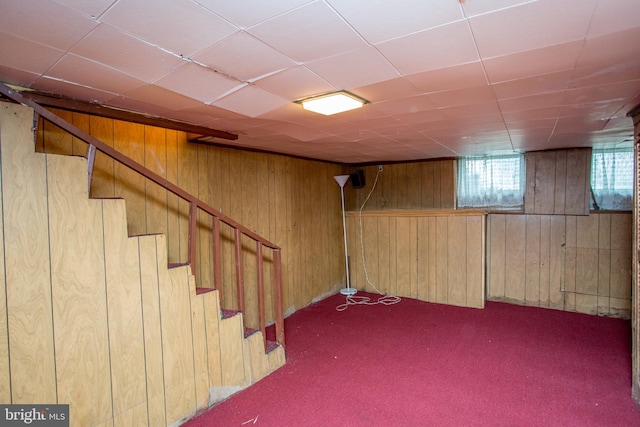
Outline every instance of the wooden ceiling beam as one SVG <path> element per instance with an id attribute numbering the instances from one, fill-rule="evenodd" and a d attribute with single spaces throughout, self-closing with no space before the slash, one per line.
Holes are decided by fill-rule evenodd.
<path id="1" fill-rule="evenodd" d="M 85 102 L 62 97 L 53 96 L 37 92 L 28 91 L 24 91 L 20 93 L 26 98 L 30 99 L 43 106 L 77 112 L 146 125 L 181 131 L 191 134 L 197 134 L 208 137 L 226 140 L 238 140 L 238 135 L 233 133 L 178 121 L 157 117 L 120 109 Z"/>

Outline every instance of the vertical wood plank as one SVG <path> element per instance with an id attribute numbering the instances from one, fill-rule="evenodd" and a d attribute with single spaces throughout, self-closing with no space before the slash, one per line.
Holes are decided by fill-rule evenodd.
<path id="1" fill-rule="evenodd" d="M 99 151 L 96 154 L 92 178 L 91 191 L 91 197 L 98 198 L 111 198 L 115 197 L 115 189 L 114 160 Z M 107 145 L 113 148 L 114 140 L 114 135 L 113 120 L 95 116 L 89 117 L 90 134 Z"/>
<path id="2" fill-rule="evenodd" d="M 485 217 L 481 216 L 470 216 L 466 218 L 466 244 L 467 248 L 466 271 L 466 306 L 480 308 L 484 308 L 485 302 L 485 246 L 485 234 L 484 225 Z"/>
<path id="3" fill-rule="evenodd" d="M 388 217 L 382 217 L 377 219 L 377 234 L 378 258 L 377 262 L 378 266 L 378 280 L 375 286 L 383 293 L 391 293 L 390 264 L 390 249 L 389 245 L 390 237 L 389 223 L 390 221 Z"/>
<path id="4" fill-rule="evenodd" d="M 179 197 L 167 191 L 167 262 L 171 264 L 176 264 L 182 262 L 186 262 L 186 258 L 181 258 L 181 246 L 186 246 L 187 242 L 186 236 L 183 237 L 180 231 L 180 217 L 185 214 L 180 211 Z M 169 182 L 178 185 L 178 132 L 166 130 L 166 177 Z M 187 249 L 184 249 L 185 254 Z"/>
<path id="5" fill-rule="evenodd" d="M 165 235 L 155 235 L 151 236 L 142 236 L 138 239 L 140 267 L 141 273 L 140 280 L 142 304 L 144 336 L 146 384 L 148 421 L 148 426 L 166 425 L 163 360 L 159 286 L 158 265 L 167 265 L 166 240 Z M 160 253 L 157 248 L 161 248 Z M 161 254 L 163 259 L 159 259 Z"/>
<path id="6" fill-rule="evenodd" d="M 539 280 L 540 286 L 539 301 L 539 305 L 543 307 L 549 307 L 550 301 L 550 295 L 551 277 L 550 273 L 551 253 L 551 216 L 547 215 L 542 215 L 540 218 L 540 256 L 539 261 L 540 271 Z"/>
<path id="7" fill-rule="evenodd" d="M 121 164 L 116 162 L 114 166 L 115 182 L 115 196 L 123 198 L 127 201 L 127 222 L 130 235 L 146 234 L 145 178 L 136 172 Z M 144 164 L 144 140 L 145 126 L 118 121 L 114 121 L 114 149 L 122 153 L 130 158 L 140 164 Z"/>
<path id="8" fill-rule="evenodd" d="M 127 234 L 126 213 L 125 202 L 121 200 L 103 200 L 103 207 L 105 267 L 107 299 L 107 310 L 110 356 L 111 384 L 114 416 L 118 416 L 128 410 L 144 403 L 144 419 L 147 420 L 146 407 L 147 396 L 146 391 L 144 341 L 141 298 L 140 268 L 137 239 L 128 239 Z"/>
<path id="9" fill-rule="evenodd" d="M 590 178 L 588 174 L 590 170 L 590 149 L 576 149 L 567 151 L 567 184 L 565 197 L 566 203 L 565 214 L 572 215 L 588 215 L 589 211 L 589 194 L 587 191 Z"/>
<path id="10" fill-rule="evenodd" d="M 440 179 L 440 209 L 455 209 L 455 198 L 456 194 L 455 183 L 455 172 L 456 160 L 444 160 L 441 162 Z"/>
<path id="11" fill-rule="evenodd" d="M 550 284 L 549 293 L 549 307 L 559 309 L 564 308 L 565 284 L 564 270 L 566 254 L 566 216 L 554 215 L 550 219 L 550 246 L 549 257 L 550 261 L 549 268 L 549 280 Z"/>
<path id="12" fill-rule="evenodd" d="M 193 356 L 194 352 L 191 334 L 184 332 L 192 329 L 191 316 L 188 265 L 167 270 L 162 260 L 163 256 L 159 256 L 158 260 L 160 307 L 163 344 L 163 361 L 165 386 L 166 414 L 167 423 L 172 424 L 195 415 L 196 407 L 195 377 Z"/>
<path id="13" fill-rule="evenodd" d="M 435 302 L 440 303 L 448 303 L 448 263 L 449 259 L 448 254 L 448 225 L 446 217 L 437 217 L 436 221 L 436 297 Z"/>
<path id="14" fill-rule="evenodd" d="M 447 276 L 448 294 L 448 303 L 453 305 L 466 306 L 467 288 L 466 290 L 467 280 L 466 262 L 467 256 L 467 236 L 466 217 L 462 216 L 458 217 L 452 216 L 447 219 L 447 255 L 448 272 Z"/>
<path id="15" fill-rule="evenodd" d="M 219 326 L 220 318 L 219 295 L 219 290 L 203 294 L 205 307 L 204 313 L 205 317 L 208 368 L 209 384 L 209 406 L 217 401 L 215 395 L 215 390 L 219 390 L 222 384 L 221 349 Z"/>
<path id="16" fill-rule="evenodd" d="M 397 293 L 399 296 L 412 297 L 411 292 L 411 281 L 410 260 L 411 252 L 410 248 L 411 242 L 411 235 L 410 218 L 402 218 L 398 217 L 396 220 L 397 231 L 396 229 L 396 245 L 397 249 L 396 258 L 398 260 L 396 268 Z"/>
<path id="17" fill-rule="evenodd" d="M 49 244 L 49 223 L 47 213 L 47 182 L 45 156 L 34 152 L 33 134 L 30 130 L 33 122 L 33 111 L 28 108 L 2 102 L 0 106 L 0 156 L 2 163 L 3 250 L 4 254 L 3 287 L 6 280 L 6 305 L 2 307 L 4 327 L 1 341 L 10 346 L 2 345 L 2 364 L 8 368 L 2 374 L 2 395 L 7 397 L 3 403 L 57 402 L 56 387 L 51 287 L 50 283 Z M 9 381 L 15 385 L 9 391 Z M 7 324 L 11 334 L 7 333 Z"/>
<path id="18" fill-rule="evenodd" d="M 70 417 L 82 425 L 97 424 L 113 417 L 112 407 L 107 320 L 107 304 L 105 284 L 105 260 L 101 201 L 89 200 L 85 183 L 86 173 L 86 162 L 84 158 L 47 156 L 49 213 L 50 217 L 50 244 L 52 273 L 53 315 L 55 334 L 57 389 L 57 401 L 70 404 Z"/>
<path id="19" fill-rule="evenodd" d="M 536 186 L 537 182 L 536 179 L 537 173 L 536 169 L 538 152 L 529 152 L 525 154 L 525 181 L 524 204 L 524 213 L 535 213 L 536 205 L 535 207 Z"/>
<path id="20" fill-rule="evenodd" d="M 566 213 L 566 203 L 567 181 L 567 150 L 561 150 L 556 152 L 556 165 L 555 180 L 556 184 L 554 202 L 554 214 L 563 215 Z"/>
<path id="21" fill-rule="evenodd" d="M 428 220 L 429 235 L 428 246 L 428 256 L 427 260 L 428 264 L 428 297 L 427 301 L 433 302 L 437 302 L 437 257 L 436 253 L 437 249 L 437 222 L 435 217 L 429 217 Z"/>
<path id="22" fill-rule="evenodd" d="M 535 195 L 535 209 L 534 213 L 539 214 L 553 214 L 555 206 L 556 172 L 556 152 L 540 152 L 536 157 Z"/>
<path id="23" fill-rule="evenodd" d="M 575 311 L 576 274 L 577 248 L 577 216 L 566 216 L 566 242 L 565 267 L 564 305 L 564 309 L 570 311 Z"/>
<path id="24" fill-rule="evenodd" d="M 506 231 L 506 215 L 494 214 L 490 214 L 488 218 L 489 225 L 488 229 L 489 237 L 489 246 L 488 263 L 487 267 L 489 271 L 487 276 L 489 281 L 487 286 L 488 294 L 488 299 L 503 300 L 505 296 L 506 274 L 506 244 L 507 240 Z"/>
<path id="25" fill-rule="evenodd" d="M 7 285 L 5 271 L 5 254 L 4 249 L 6 243 L 4 237 L 4 225 L 0 227 L 0 402 L 11 403 L 11 397 L 10 369 L 9 360 L 9 338 L 7 316 Z M 0 112 L 0 159 L 2 159 L 2 140 L 4 136 L 1 128 L 6 125 L 4 121 L 4 108 Z M 3 205 L 3 194 L 0 190 L 0 212 L 4 212 Z M 0 173 L 0 189 L 2 189 L 2 173 Z"/>
<path id="26" fill-rule="evenodd" d="M 526 263 L 525 268 L 525 297 L 524 301 L 526 305 L 538 306 L 540 302 L 540 249 L 541 245 L 540 238 L 540 215 L 525 215 L 526 225 L 526 229 L 525 233 L 526 237 L 525 250 Z"/>
<path id="27" fill-rule="evenodd" d="M 191 325 L 193 345 L 193 357 L 195 384 L 195 397 L 197 410 L 203 410 L 209 408 L 209 392 L 210 388 L 209 369 L 207 341 L 205 313 L 205 300 L 204 295 L 195 295 L 195 277 L 190 275 L 191 287 L 192 291 L 190 293 L 191 311 L 192 325 Z"/>
<path id="28" fill-rule="evenodd" d="M 526 220 L 525 216 L 519 215 L 506 215 L 505 232 L 507 238 L 505 248 L 505 300 L 517 303 L 522 303 L 525 299 L 525 284 Z"/>
<path id="29" fill-rule="evenodd" d="M 435 162 L 423 162 L 421 165 L 421 175 L 422 179 L 421 186 L 421 198 L 422 202 L 421 205 L 422 209 L 430 209 L 434 208 L 434 166 Z"/>
<path id="30" fill-rule="evenodd" d="M 417 298 L 424 301 L 430 301 L 429 296 L 429 269 L 430 265 L 429 260 L 429 242 L 430 238 L 429 231 L 429 222 L 427 217 L 417 218 Z"/>

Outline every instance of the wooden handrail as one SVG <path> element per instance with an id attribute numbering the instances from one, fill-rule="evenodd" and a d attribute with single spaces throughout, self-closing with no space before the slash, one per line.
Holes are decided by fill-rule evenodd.
<path id="1" fill-rule="evenodd" d="M 203 211 L 212 216 L 214 271 L 214 287 L 219 290 L 221 285 L 220 238 L 220 221 L 235 229 L 235 237 L 236 277 L 238 289 L 238 307 L 244 312 L 244 287 L 242 255 L 242 236 L 248 237 L 256 242 L 258 251 L 258 268 L 263 269 L 262 254 L 262 248 L 267 247 L 273 250 L 274 271 L 273 276 L 274 309 L 276 336 L 276 341 L 284 347 L 284 322 L 282 310 L 281 271 L 281 248 L 220 212 L 191 194 L 84 131 L 78 128 L 37 103 L 5 85 L 0 82 L 0 93 L 14 101 L 32 108 L 36 114 L 52 123 L 88 144 L 87 152 L 88 184 L 90 189 L 95 161 L 96 150 L 101 152 L 164 188 L 189 203 L 189 216 L 188 261 L 194 275 L 195 270 L 197 241 L 197 215 L 199 210 Z M 259 271 L 258 282 L 260 298 L 258 304 L 264 304 L 263 273 Z M 260 328 L 265 334 L 264 317 L 264 307 L 259 306 Z"/>

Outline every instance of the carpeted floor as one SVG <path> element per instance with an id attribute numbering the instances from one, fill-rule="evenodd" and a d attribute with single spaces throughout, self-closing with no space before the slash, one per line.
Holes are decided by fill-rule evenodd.
<path id="1" fill-rule="evenodd" d="M 258 425 L 267 426 L 640 426 L 640 412 L 631 398 L 631 358 L 629 321 L 537 308 L 489 302 L 484 310 L 461 308 L 406 299 L 395 305 L 350 306 L 344 311 L 335 310 L 346 298 L 336 295 L 295 313 L 286 320 L 287 364 L 255 385 L 235 395 L 185 424 L 189 427 Z"/>

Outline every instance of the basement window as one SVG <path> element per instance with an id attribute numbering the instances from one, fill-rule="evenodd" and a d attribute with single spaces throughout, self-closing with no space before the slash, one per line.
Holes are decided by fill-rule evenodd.
<path id="1" fill-rule="evenodd" d="M 522 209 L 524 196 L 524 154 L 519 154 L 498 156 L 472 157 L 458 159 L 457 166 L 457 204 L 459 208 L 486 208 L 509 209 Z"/>
<path id="2" fill-rule="evenodd" d="M 631 211 L 633 206 L 634 163 L 633 148 L 627 148 L 623 149 L 592 149 L 591 178 L 591 188 L 592 192 L 591 205 L 591 210 L 614 210 Z"/>

